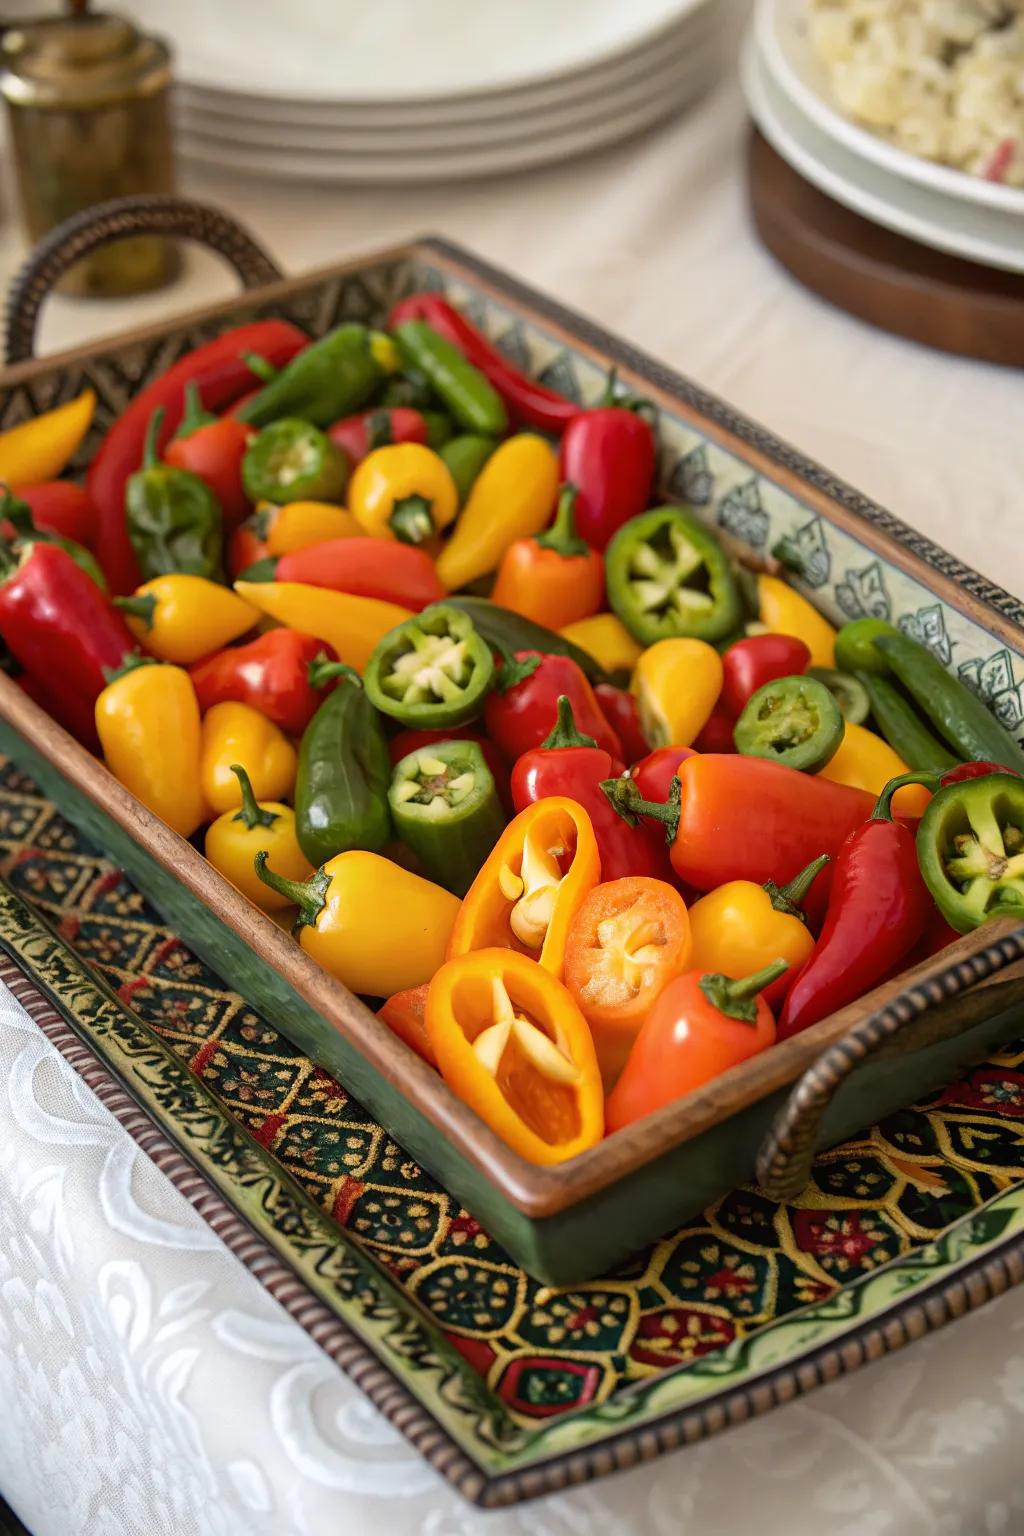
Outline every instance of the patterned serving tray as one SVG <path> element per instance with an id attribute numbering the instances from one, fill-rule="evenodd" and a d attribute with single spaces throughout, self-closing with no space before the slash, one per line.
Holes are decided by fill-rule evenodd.
<path id="1" fill-rule="evenodd" d="M 354 1100 L 186 949 L 115 866 L 91 847 L 27 778 L 0 759 L 0 973 L 63 1054 L 249 1268 L 427 1458 L 468 1498 L 488 1507 L 508 1504 L 638 1462 L 759 1413 L 957 1316 L 1024 1278 L 1024 1040 L 1007 1047 L 939 1094 L 817 1159 L 812 1182 L 793 1205 L 775 1205 L 755 1188 L 739 1188 L 602 1280 L 570 1288 L 542 1287 L 514 1265 L 471 1216 L 411 1160 Z"/>

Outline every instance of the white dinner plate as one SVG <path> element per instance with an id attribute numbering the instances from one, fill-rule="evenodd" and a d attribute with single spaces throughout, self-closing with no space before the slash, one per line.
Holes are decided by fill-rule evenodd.
<path id="1" fill-rule="evenodd" d="M 876 135 L 847 116 L 832 95 L 827 69 L 812 49 L 807 24 L 808 0 L 759 0 L 754 24 L 762 63 L 777 87 L 816 127 L 845 148 L 891 174 L 952 197 L 1024 216 L 1024 190 L 1005 186 L 917 156 Z"/>
<path id="2" fill-rule="evenodd" d="M 743 79 L 746 98 L 755 121 L 773 147 L 799 174 L 837 201 L 874 222 L 934 248 L 1005 270 L 1024 272 L 1024 244 L 1017 215 L 973 204 L 901 178 L 843 147 L 804 116 L 774 82 L 760 55 L 755 33 L 748 36 L 743 55 Z"/>

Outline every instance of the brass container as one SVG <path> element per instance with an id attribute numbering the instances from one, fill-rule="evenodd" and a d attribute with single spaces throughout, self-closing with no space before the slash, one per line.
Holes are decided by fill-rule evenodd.
<path id="1" fill-rule="evenodd" d="M 76 10 L 75 14 L 8 26 L 0 38 L 0 89 L 6 99 L 24 224 L 33 243 L 66 218 L 89 206 L 125 194 L 173 192 L 174 176 L 169 106 L 170 54 L 164 41 L 142 34 L 122 16 Z M 60 285 L 63 292 L 89 296 L 117 296 L 151 290 L 168 282 L 179 270 L 176 247 L 161 237 L 138 236 L 97 251 L 72 268 Z"/>

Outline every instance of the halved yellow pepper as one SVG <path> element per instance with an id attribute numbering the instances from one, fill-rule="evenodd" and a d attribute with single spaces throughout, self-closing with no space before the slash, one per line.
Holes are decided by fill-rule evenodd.
<path id="1" fill-rule="evenodd" d="M 704 727 L 721 693 L 723 677 L 722 658 L 711 645 L 699 639 L 678 637 L 661 640 L 646 649 L 638 660 L 632 677 L 631 690 L 636 699 L 643 734 L 653 749 L 670 745 L 689 746 Z"/>
<path id="2" fill-rule="evenodd" d="M 438 454 L 423 444 L 407 442 L 382 446 L 370 452 L 356 467 L 349 486 L 348 499 L 352 514 L 364 534 L 414 544 L 421 544 L 448 526 L 454 519 L 458 506 L 458 490 L 448 467 Z"/>
<path id="3" fill-rule="evenodd" d="M 311 501 L 298 501 L 282 505 L 262 504 L 256 513 L 256 532 L 264 539 L 269 557 L 278 557 L 330 540 L 359 536 L 364 531 L 350 511 L 330 503 Z"/>
<path id="4" fill-rule="evenodd" d="M 200 780 L 200 710 L 189 674 L 179 667 L 132 657 L 99 695 L 95 705 L 97 729 L 108 768 L 132 794 L 182 836 L 189 837 L 208 817 Z"/>
<path id="5" fill-rule="evenodd" d="M 28 486 L 56 478 L 63 472 L 82 441 L 92 421 L 97 398 L 92 389 L 86 389 L 73 400 L 33 418 L 0 434 L 0 482 Z"/>
<path id="6" fill-rule="evenodd" d="M 840 747 L 819 774 L 822 778 L 879 795 L 890 779 L 910 772 L 909 767 L 888 743 L 864 726 L 847 721 Z M 922 785 L 907 785 L 897 791 L 893 798 L 893 808 L 897 816 L 920 817 L 931 799 L 931 793 Z"/>
<path id="7" fill-rule="evenodd" d="M 281 800 L 293 790 L 298 759 L 295 749 L 278 727 L 259 711 L 247 704 L 232 701 L 215 704 L 203 717 L 200 756 L 200 784 L 207 804 L 216 814 L 236 809 L 242 805 L 242 789 L 233 765 L 241 765 L 246 770 L 257 800 Z"/>
<path id="8" fill-rule="evenodd" d="M 562 1162 L 597 1144 L 604 1132 L 604 1095 L 595 1049 L 587 1023 L 567 989 L 536 961 L 506 948 L 487 948 L 448 961 L 432 979 L 427 997 L 426 1030 L 440 1071 L 453 1092 L 507 1144 L 531 1162 L 546 1165 Z"/>
<path id="9" fill-rule="evenodd" d="M 785 581 L 777 577 L 762 573 L 757 576 L 757 586 L 760 621 L 769 632 L 787 635 L 803 640 L 811 650 L 811 665 L 834 670 L 836 630 L 810 602 Z"/>
<path id="10" fill-rule="evenodd" d="M 411 611 L 392 603 L 293 582 L 237 582 L 233 585 L 236 592 L 266 615 L 284 626 L 325 641 L 333 647 L 340 660 L 362 672 L 379 640 L 388 632 L 413 617 Z"/>
<path id="11" fill-rule="evenodd" d="M 291 880 L 304 881 L 314 872 L 298 844 L 294 810 L 280 802 L 257 800 L 247 773 L 238 763 L 231 768 L 239 780 L 242 802 L 239 809 L 225 811 L 207 828 L 204 849 L 208 861 L 246 896 L 265 912 L 281 911 L 291 905 L 290 899 L 273 890 L 255 874 L 255 856 L 265 849 L 279 874 Z"/>
<path id="12" fill-rule="evenodd" d="M 115 598 L 114 602 L 124 613 L 128 627 L 147 649 L 162 660 L 182 665 L 188 665 L 224 647 L 253 627 L 260 617 L 258 610 L 224 586 L 199 576 L 187 574 L 164 574 L 145 583 L 131 596 Z"/>
<path id="13" fill-rule="evenodd" d="M 436 571 L 443 585 L 452 592 L 495 570 L 508 547 L 517 540 L 535 535 L 549 523 L 560 483 L 556 453 L 542 437 L 527 433 L 514 436 L 501 443 L 479 473 L 452 535 L 436 561 Z"/>
<path id="14" fill-rule="evenodd" d="M 587 652 L 609 673 L 619 671 L 632 672 L 643 651 L 643 647 L 637 642 L 615 614 L 609 612 L 597 614 L 569 625 L 560 630 L 561 636 Z"/>

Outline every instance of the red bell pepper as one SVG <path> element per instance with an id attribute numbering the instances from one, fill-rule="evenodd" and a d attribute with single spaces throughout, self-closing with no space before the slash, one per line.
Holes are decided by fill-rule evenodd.
<path id="1" fill-rule="evenodd" d="M 470 726 L 444 729 L 404 729 L 389 739 L 388 746 L 389 758 L 392 767 L 412 752 L 442 741 L 472 741 L 479 745 L 487 765 L 490 770 L 503 805 L 508 810 L 512 806 L 508 765 L 496 745 Z"/>
<path id="2" fill-rule="evenodd" d="M 328 428 L 327 435 L 336 445 L 344 450 L 353 466 L 357 464 L 376 448 L 387 445 L 407 442 L 428 444 L 428 426 L 421 412 L 407 407 L 379 407 L 341 419 Z"/>
<path id="3" fill-rule="evenodd" d="M 543 743 L 521 756 L 513 767 L 511 783 L 514 809 L 519 813 L 528 805 L 551 796 L 564 796 L 582 805 L 590 817 L 600 853 L 602 882 L 638 875 L 659 879 L 671 878 L 671 870 L 667 870 L 664 843 L 649 826 L 628 824 L 616 814 L 600 787 L 602 780 L 620 775 L 624 765 L 577 729 L 570 700 L 564 695 L 558 700 L 556 725 Z"/>
<path id="4" fill-rule="evenodd" d="M 896 968 L 920 940 L 933 910 L 933 903 L 919 870 L 914 831 L 892 816 L 891 800 L 897 781 L 892 782 L 881 793 L 869 818 L 846 837 L 836 857 L 826 918 L 816 949 L 792 982 L 779 1019 L 779 1039 L 787 1038 L 805 1029 L 864 994 Z"/>
<path id="5" fill-rule="evenodd" d="M 759 634 L 739 640 L 727 648 L 722 657 L 723 681 L 720 703 L 733 721 L 737 719 L 754 693 L 767 683 L 783 677 L 805 674 L 811 662 L 811 651 L 804 641 L 796 637 L 780 634 Z"/>
<path id="6" fill-rule="evenodd" d="M 273 318 L 236 327 L 186 355 L 138 395 L 107 432 L 88 469 L 87 488 L 98 517 L 96 552 L 113 595 L 130 594 L 140 583 L 138 565 L 128 536 L 124 512 L 125 485 L 142 461 L 147 429 L 154 412 L 162 406 L 165 412 L 156 448 L 160 453 L 183 419 L 185 385 L 194 380 L 206 410 L 222 411 L 250 386 L 256 374 L 243 354 L 255 352 L 280 367 L 307 345 L 309 338 L 293 324 Z"/>
<path id="7" fill-rule="evenodd" d="M 11 487 L 9 494 L 15 500 L 20 500 L 29 506 L 35 526 L 70 539 L 86 548 L 92 548 L 96 534 L 96 511 L 85 489 L 70 481 L 56 480 L 28 486 Z M 0 517 L 4 511 L 0 503 Z"/>
<path id="8" fill-rule="evenodd" d="M 262 533 L 265 521 L 260 514 L 252 514 L 233 530 L 229 537 L 227 549 L 227 567 L 232 580 L 236 579 L 250 566 L 269 557 L 269 551 Z"/>
<path id="9" fill-rule="evenodd" d="M 354 537 L 328 540 L 281 556 L 275 568 L 275 581 L 298 582 L 345 593 L 388 601 L 418 612 L 431 603 L 445 600 L 446 591 L 438 579 L 433 561 L 423 549 L 395 541 L 366 537 Z"/>
<path id="10" fill-rule="evenodd" d="M 680 764 L 696 754 L 692 747 L 668 746 L 655 750 L 635 763 L 630 772 L 630 777 L 643 799 L 650 801 L 667 801 L 671 793 L 672 783 L 678 772 Z"/>
<path id="11" fill-rule="evenodd" d="M 17 562 L 6 548 L 0 551 L 0 636 L 29 676 L 37 681 L 54 717 L 92 751 L 99 748 L 94 709 L 96 700 L 107 684 L 107 670 L 120 668 L 125 656 L 138 647 L 122 618 L 93 579 L 82 570 L 65 550 L 54 544 L 34 542 Z"/>
<path id="12" fill-rule="evenodd" d="M 484 708 L 485 730 L 509 761 L 515 761 L 528 751 L 541 745 L 555 726 L 561 695 L 569 698 L 578 728 L 617 761 L 622 761 L 622 746 L 617 734 L 606 719 L 589 681 L 578 665 L 569 657 L 522 650 L 506 656 L 500 663 L 497 684 L 488 696 Z"/>
<path id="13" fill-rule="evenodd" d="M 636 699 L 630 692 L 607 683 L 600 683 L 595 686 L 595 694 L 605 716 L 619 737 L 622 744 L 624 760 L 629 764 L 638 762 L 649 754 L 650 748 L 642 732 Z"/>
<path id="14" fill-rule="evenodd" d="M 417 293 L 399 302 L 390 313 L 388 324 L 390 330 L 408 320 L 422 320 L 460 349 L 470 362 L 485 375 L 507 407 L 510 417 L 520 424 L 533 426 L 547 432 L 559 433 L 579 411 L 580 406 L 524 375 L 512 365 L 492 343 L 456 309 L 437 293 Z"/>
<path id="15" fill-rule="evenodd" d="M 648 507 L 656 462 L 655 434 L 642 414 L 622 406 L 608 405 L 577 413 L 567 425 L 560 446 L 560 471 L 562 480 L 575 487 L 578 493 L 575 509 L 578 534 L 595 549 L 603 551 L 620 526 Z"/>
<path id="16" fill-rule="evenodd" d="M 202 713 L 222 702 L 243 702 L 258 710 L 288 735 L 300 736 L 333 684 L 318 686 L 311 680 L 310 668 L 318 659 L 337 660 L 335 650 L 323 641 L 285 628 L 275 628 L 246 644 L 228 648 L 196 662 L 189 670 Z"/>
<path id="17" fill-rule="evenodd" d="M 237 526 L 250 511 L 250 503 L 243 488 L 241 471 L 242 459 L 256 432 L 231 416 L 218 417 L 202 410 L 195 381 L 190 379 L 185 389 L 186 410 L 177 433 L 167 444 L 163 454 L 164 462 L 176 468 L 192 472 L 205 482 L 216 496 L 223 515 L 225 532 Z"/>

